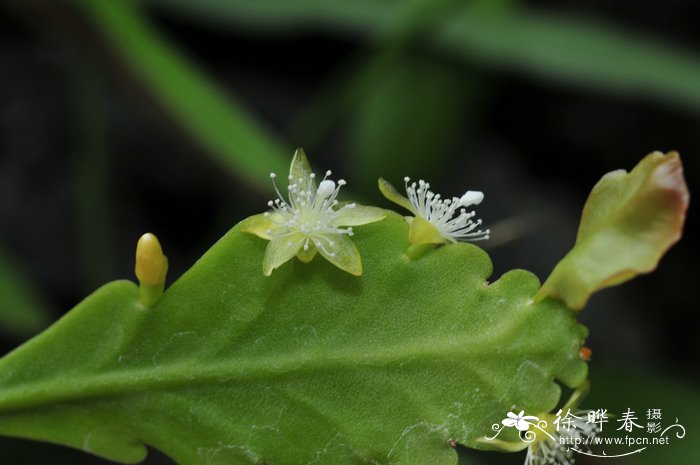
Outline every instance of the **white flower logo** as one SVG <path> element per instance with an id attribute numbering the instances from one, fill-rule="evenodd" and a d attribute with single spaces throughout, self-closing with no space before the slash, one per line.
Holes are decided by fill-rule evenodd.
<path id="1" fill-rule="evenodd" d="M 508 412 L 503 420 L 499 423 L 493 423 L 492 430 L 496 433 L 492 436 L 486 436 L 478 441 L 492 444 L 502 450 L 512 452 L 527 449 L 524 465 L 572 465 L 574 461 L 574 452 L 582 452 L 569 445 L 576 444 L 583 448 L 587 448 L 590 440 L 600 432 L 601 428 L 595 423 L 591 423 L 586 420 L 590 411 L 582 410 L 571 413 L 570 408 L 576 407 L 587 392 L 589 386 L 587 382 L 578 387 L 563 408 L 559 410 L 556 414 L 543 412 L 535 416 L 526 416 L 523 409 L 518 413 Z M 520 441 L 516 442 L 498 439 L 499 435 L 508 428 L 517 428 Z M 567 417 L 570 421 L 561 426 L 560 420 L 563 409 L 567 411 Z"/>
<path id="2" fill-rule="evenodd" d="M 519 431 L 523 432 L 528 430 L 532 424 L 538 422 L 539 418 L 535 416 L 524 416 L 524 412 L 522 409 L 517 415 L 512 412 L 507 412 L 507 418 L 502 420 L 502 424 L 507 427 L 516 427 Z"/>

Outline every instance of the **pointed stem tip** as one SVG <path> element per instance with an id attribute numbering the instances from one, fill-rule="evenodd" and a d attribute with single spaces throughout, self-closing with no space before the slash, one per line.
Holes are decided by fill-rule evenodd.
<path id="1" fill-rule="evenodd" d="M 149 307 L 155 304 L 160 298 L 163 293 L 168 266 L 168 262 L 167 257 L 163 254 L 161 246 L 156 236 L 150 233 L 145 233 L 139 240 L 136 248 L 135 273 L 139 281 L 140 295 L 140 301 L 144 306 Z"/>

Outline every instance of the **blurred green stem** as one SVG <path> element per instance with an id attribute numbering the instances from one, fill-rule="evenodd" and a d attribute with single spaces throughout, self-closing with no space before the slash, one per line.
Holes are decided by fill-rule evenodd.
<path id="1" fill-rule="evenodd" d="M 268 175 L 271 171 L 286 172 L 291 152 L 260 124 L 239 102 L 209 79 L 197 66 L 189 61 L 167 40 L 152 27 L 133 1 L 73 0 L 73 4 L 96 26 L 100 34 L 118 57 L 190 136 L 225 167 L 255 186 L 267 186 Z"/>
<path id="2" fill-rule="evenodd" d="M 114 259 L 112 232 L 113 205 L 110 194 L 111 180 L 111 167 L 109 151 L 107 147 L 105 94 L 103 78 L 94 64 L 84 59 L 74 60 L 72 69 L 73 99 L 75 106 L 74 175 L 76 208 L 81 280 L 85 291 L 90 291 L 112 278 Z"/>
<path id="3" fill-rule="evenodd" d="M 34 335 L 48 325 L 51 319 L 39 291 L 34 287 L 23 271 L 24 266 L 0 247 L 0 329 L 4 333 L 8 333 L 22 337 Z"/>

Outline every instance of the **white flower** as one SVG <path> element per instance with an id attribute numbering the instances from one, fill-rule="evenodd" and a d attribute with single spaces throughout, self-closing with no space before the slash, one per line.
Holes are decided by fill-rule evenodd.
<path id="1" fill-rule="evenodd" d="M 337 220 L 349 210 L 356 207 L 355 203 L 346 204 L 338 208 L 337 196 L 341 187 L 347 183 L 343 179 L 339 180 L 337 184 L 327 178 L 333 173 L 329 170 L 320 184 L 317 188 L 314 182 L 315 174 L 311 173 L 307 179 L 294 179 L 289 175 L 288 200 L 282 195 L 274 181 L 276 177 L 275 173 L 270 174 L 278 198 L 268 202 L 268 206 L 272 208 L 272 212 L 265 212 L 264 216 L 269 218 L 272 223 L 265 232 L 273 238 L 286 238 L 289 247 L 296 247 L 297 243 L 306 251 L 313 245 L 330 256 L 336 256 L 335 245 L 332 235 L 353 235 L 352 227 L 339 227 Z M 293 242 L 290 238 L 296 238 Z"/>
<path id="2" fill-rule="evenodd" d="M 463 196 L 444 199 L 430 190 L 430 184 L 422 180 L 411 183 L 409 177 L 404 177 L 407 198 L 397 192 L 395 188 L 383 179 L 379 179 L 379 188 L 386 198 L 412 212 L 416 216 L 411 221 L 410 241 L 414 244 L 419 244 L 485 240 L 489 238 L 490 230 L 477 229 L 482 223 L 481 219 L 474 220 L 475 211 L 468 211 L 467 208 L 481 203 L 484 197 L 483 193 L 479 191 L 467 191 Z"/>
<path id="3" fill-rule="evenodd" d="M 249 218 L 243 225 L 243 230 L 269 240 L 263 263 L 263 272 L 266 276 L 296 255 L 302 262 L 310 262 L 318 252 L 336 266 L 355 275 L 360 275 L 362 271 L 360 253 L 349 238 L 354 234 L 352 226 L 362 225 L 382 219 L 385 215 L 383 210 L 372 207 L 361 206 L 354 203 L 340 204 L 337 198 L 340 188 L 347 183 L 341 179 L 336 182 L 330 179 L 331 171 L 327 171 L 325 176 L 318 185 L 302 149 L 298 149 L 293 158 L 288 179 L 288 193 L 286 197 L 281 193 L 275 181 L 277 175 L 271 174 L 277 198 L 268 202 L 271 211 Z"/>
<path id="4" fill-rule="evenodd" d="M 546 433 L 536 435 L 535 439 L 529 444 L 525 461 L 525 465 L 570 465 L 574 463 L 573 448 L 588 450 L 590 441 L 600 430 L 598 424 L 586 421 L 588 411 L 578 411 L 573 414 L 571 424 L 562 424 L 556 429 L 549 427 Z"/>

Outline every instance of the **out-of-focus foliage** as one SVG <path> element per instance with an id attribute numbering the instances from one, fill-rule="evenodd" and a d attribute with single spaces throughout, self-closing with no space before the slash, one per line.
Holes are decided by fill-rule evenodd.
<path id="1" fill-rule="evenodd" d="M 286 164 L 286 152 L 273 134 L 269 133 L 232 95 L 224 92 L 185 57 L 168 41 L 156 32 L 132 1 L 116 2 L 97 0 L 76 0 L 75 4 L 93 21 L 113 50 L 129 67 L 137 77 L 180 124 L 187 133 L 202 145 L 225 166 L 252 184 L 260 183 L 270 171 L 283 171 Z"/>
<path id="2" fill-rule="evenodd" d="M 694 55 L 587 20 L 536 13 L 501 2 L 472 2 L 465 6 L 459 2 L 441 2 L 440 8 L 429 9 L 422 1 L 379 2 L 359 0 L 341 0 L 336 2 L 263 0 L 254 2 L 211 0 L 148 0 L 152 5 L 227 27 L 255 28 L 270 33 L 304 28 L 350 30 L 384 42 L 389 54 L 396 55 L 404 47 L 415 46 L 407 37 L 419 36 L 421 45 L 427 44 L 469 63 L 512 68 L 546 79 L 604 90 L 633 93 L 700 109 L 700 61 Z M 98 0 L 76 0 L 72 2 L 95 24 L 115 52 L 189 134 L 233 172 L 252 183 L 258 183 L 264 173 L 282 169 L 285 151 L 282 143 L 229 93 L 224 92 L 178 52 L 176 47 L 153 29 L 133 2 L 113 2 Z M 395 66 L 381 68 L 382 73 L 357 74 L 358 81 L 350 80 L 335 90 L 321 95 L 326 101 L 316 104 L 312 119 L 305 122 L 303 145 L 312 145 L 329 129 L 341 110 L 354 114 L 350 140 L 359 170 L 377 172 L 401 159 L 409 163 L 422 159 L 414 154 L 432 151 L 435 157 L 451 147 L 456 126 L 473 96 L 476 82 L 460 82 L 439 66 L 427 67 L 414 60 L 402 60 L 394 56 Z M 413 12 L 427 10 L 424 21 Z M 416 162 L 421 169 L 429 165 Z"/>
<path id="3" fill-rule="evenodd" d="M 645 96 L 698 110 L 700 105 L 700 59 L 691 53 L 649 38 L 621 31 L 609 25 L 589 19 L 531 11 L 524 7 L 507 7 L 511 2 L 487 2 L 456 2 L 425 41 L 459 58 L 492 66 L 513 68 L 547 80 Z M 261 0 L 254 2 L 235 0 L 147 0 L 152 4 L 219 25 L 261 29 L 268 32 L 291 31 L 300 28 L 331 30 L 336 29 L 369 35 L 378 33 L 405 9 L 414 7 L 415 1 L 340 0 L 331 2 L 312 0 L 289 2 L 282 0 Z"/>
<path id="4" fill-rule="evenodd" d="M 571 308 L 582 309 L 590 295 L 600 289 L 622 283 L 641 273 L 647 273 L 653 270 L 670 246 L 677 242 L 681 236 L 689 199 L 679 155 L 674 152 L 666 155 L 656 152 L 647 156 L 629 173 L 619 170 L 608 173 L 594 187 L 584 208 L 575 246 L 556 267 L 539 292 L 538 297 L 550 295 L 564 300 Z"/>
<path id="5" fill-rule="evenodd" d="M 31 282 L 24 274 L 16 259 L 10 257 L 6 251 L 0 249 L 0 327 L 3 331 L 8 332 L 16 336 L 25 337 L 33 335 L 49 324 L 50 317 L 43 303 L 39 297 L 40 293 L 33 287 Z"/>
<path id="6" fill-rule="evenodd" d="M 390 174 L 403 177 L 407 175 L 428 177 L 445 168 L 443 161 L 461 135 L 459 131 L 463 124 L 469 99 L 474 97 L 475 79 L 464 81 L 446 66 L 417 59 L 406 59 L 397 62 L 395 67 L 377 78 L 371 87 L 356 104 L 354 124 L 349 136 L 349 144 L 353 146 L 355 178 L 374 187 L 377 178 Z M 427 165 L 430 169 L 417 169 L 416 164 L 423 168 Z M 424 163 L 427 158 L 431 163 Z"/>

